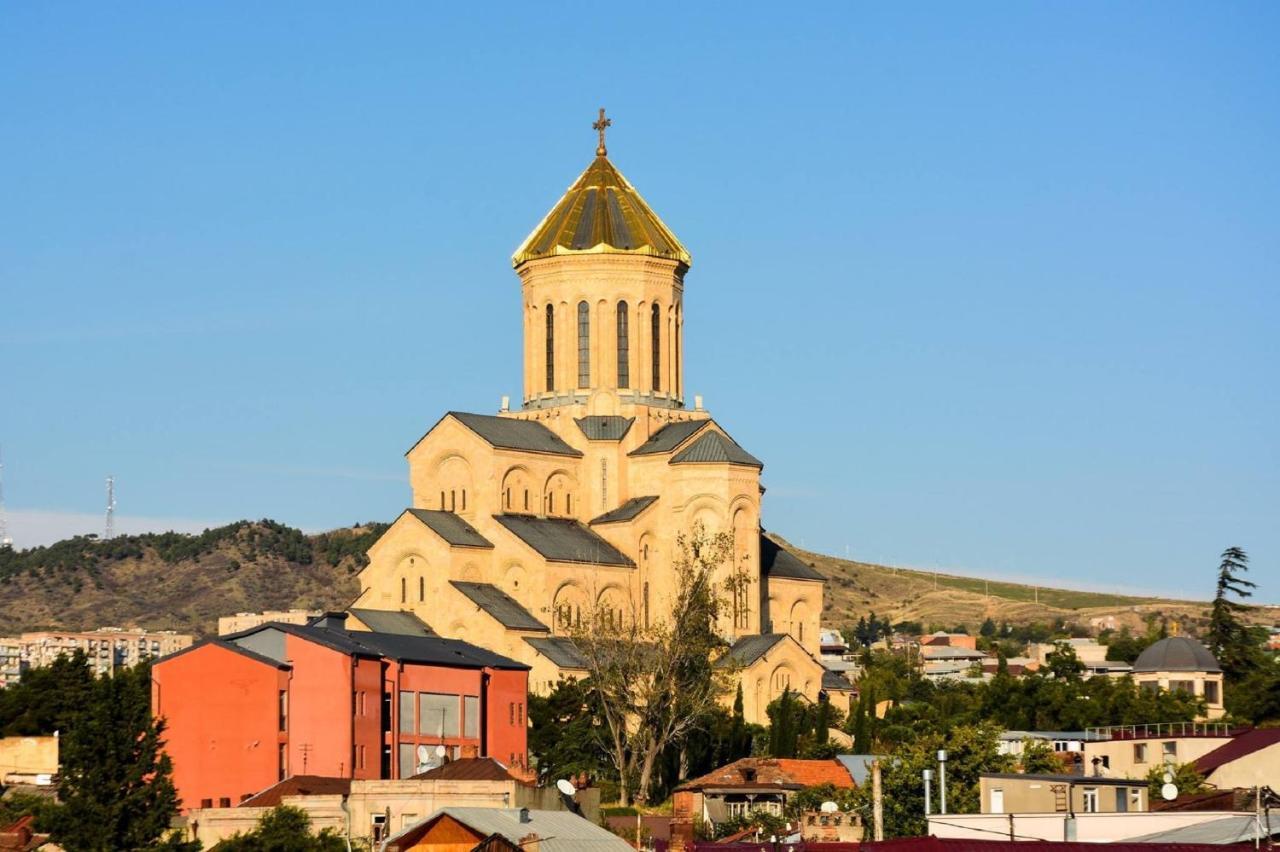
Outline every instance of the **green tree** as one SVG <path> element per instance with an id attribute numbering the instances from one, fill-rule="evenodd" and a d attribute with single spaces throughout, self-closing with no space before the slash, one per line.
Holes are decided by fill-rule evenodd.
<path id="1" fill-rule="evenodd" d="M 1215 598 L 1212 605 L 1208 635 L 1210 647 L 1229 679 L 1239 680 L 1257 667 L 1260 661 L 1260 652 L 1247 627 L 1238 615 L 1246 609 L 1245 604 L 1231 598 L 1250 598 L 1256 584 L 1240 576 L 1248 570 L 1248 556 L 1240 547 L 1229 547 L 1222 554 L 1218 574 Z"/>
<path id="2" fill-rule="evenodd" d="M 150 709 L 150 666 L 125 669 L 95 681 L 89 702 L 72 721 L 68 735 L 61 740 L 61 780 L 58 794 L 63 803 L 51 817 L 54 841 L 73 852 L 87 852 L 171 848 L 163 842 L 179 804 L 171 776 L 170 758 L 161 751 L 164 720 L 153 719 Z"/>
<path id="3" fill-rule="evenodd" d="M 1024 739 L 1022 751 L 1018 758 L 1020 771 L 1027 774 L 1051 774 L 1063 772 L 1063 766 L 1049 742 L 1041 739 Z"/>
<path id="4" fill-rule="evenodd" d="M 1149 788 L 1149 798 L 1153 803 L 1161 800 L 1165 773 L 1170 772 L 1174 778 L 1171 782 L 1177 787 L 1179 796 L 1201 792 L 1207 789 L 1204 778 L 1191 763 L 1173 765 L 1169 764 L 1154 766 L 1150 769 L 1146 777 Z"/>
<path id="5" fill-rule="evenodd" d="M 1085 667 L 1070 644 L 1063 642 L 1057 642 L 1054 650 L 1046 655 L 1046 667 L 1048 671 L 1055 679 L 1080 681 L 1085 671 Z"/>
<path id="6" fill-rule="evenodd" d="M 607 763 L 594 732 L 601 721 L 593 690 L 583 681 L 561 679 L 547 696 L 530 694 L 528 700 L 528 716 L 530 724 L 528 745 L 531 756 L 535 758 L 540 781 L 547 785 L 559 779 L 583 776 L 594 778 L 606 773 Z"/>
<path id="7" fill-rule="evenodd" d="M 996 635 L 997 628 L 993 620 L 989 617 L 982 622 L 979 632 L 982 637 L 990 639 Z"/>
<path id="8" fill-rule="evenodd" d="M 29 669 L 22 674 L 19 683 L 0 691 L 0 731 L 6 736 L 30 736 L 51 735 L 55 732 L 68 733 L 76 716 L 89 704 L 95 687 L 95 680 L 87 664 L 87 659 L 83 651 L 77 650 L 71 655 L 58 657 L 48 666 Z"/>
<path id="9" fill-rule="evenodd" d="M 346 842 L 331 829 L 322 830 L 319 834 L 312 834 L 310 816 L 303 810 L 294 806 L 278 806 L 263 814 L 252 832 L 237 834 L 213 846 L 211 852 L 346 852 Z"/>

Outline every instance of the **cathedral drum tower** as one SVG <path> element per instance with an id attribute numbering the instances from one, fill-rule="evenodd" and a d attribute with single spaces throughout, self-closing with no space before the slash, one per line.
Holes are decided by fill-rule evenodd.
<path id="1" fill-rule="evenodd" d="M 607 157 L 606 131 L 612 123 L 601 110 L 594 127 L 599 137 L 595 158 L 516 251 L 511 261 L 520 279 L 523 323 L 523 398 L 521 408 L 488 415 L 449 411 L 407 452 L 413 503 L 373 546 L 348 623 L 355 627 L 397 619 L 409 628 L 466 640 L 531 664 L 531 689 L 549 690 L 558 678 L 582 675 L 582 660 L 568 635 L 584 613 L 605 610 L 646 621 L 670 616 L 675 583 L 672 565 L 677 535 L 697 524 L 733 535 L 733 552 L 720 580 L 740 575 L 721 626 L 739 668 L 748 720 L 766 721 L 765 706 L 786 687 L 817 700 L 820 690 L 846 706 L 851 686 L 825 673 L 817 660 L 824 577 L 760 533 L 761 464 L 698 406 L 684 406 L 683 280 L 692 263 L 690 253 Z"/>

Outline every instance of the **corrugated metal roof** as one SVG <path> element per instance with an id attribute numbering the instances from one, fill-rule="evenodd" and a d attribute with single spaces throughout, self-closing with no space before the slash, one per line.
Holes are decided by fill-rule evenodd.
<path id="1" fill-rule="evenodd" d="M 452 411 L 445 416 L 452 416 L 491 445 L 500 448 L 581 457 L 583 453 L 565 442 L 547 427 L 536 421 Z"/>
<path id="2" fill-rule="evenodd" d="M 618 836 L 582 817 L 569 811 L 467 807 L 448 807 L 437 811 L 418 823 L 405 829 L 388 839 L 384 848 L 406 848 L 417 839 L 420 832 L 442 816 L 446 815 L 484 836 L 498 835 L 517 845 L 531 834 L 537 834 L 539 849 L 548 852 L 627 852 L 633 848 Z M 527 818 L 522 821 L 522 811 Z"/>
<path id="3" fill-rule="evenodd" d="M 760 634 L 740 637 L 730 648 L 724 659 L 737 665 L 744 667 L 748 666 L 764 655 L 779 642 L 786 638 L 786 634 Z"/>
<path id="4" fill-rule="evenodd" d="M 632 520 L 659 499 L 655 496 L 643 496 L 629 499 L 620 506 L 589 521 L 591 525 L 623 522 Z"/>
<path id="5" fill-rule="evenodd" d="M 763 468 L 763 463 L 757 459 L 724 434 L 716 431 L 709 431 L 673 457 L 669 464 L 714 463 L 725 463 L 745 465 Z"/>
<path id="6" fill-rule="evenodd" d="M 546 657 L 553 663 L 561 668 L 586 669 L 588 665 L 588 661 L 569 637 L 527 637 L 524 641 Z"/>
<path id="7" fill-rule="evenodd" d="M 574 519 L 548 518 L 520 515 L 504 514 L 494 516 L 497 521 L 545 558 L 551 561 L 605 565 L 634 566 L 634 562 L 586 526 Z"/>
<path id="8" fill-rule="evenodd" d="M 632 456 L 667 453 L 673 451 L 682 443 L 710 423 L 709 419 L 673 422 L 658 430 L 645 442 L 628 454 Z"/>
<path id="9" fill-rule="evenodd" d="M 815 569 L 805 563 L 793 554 L 762 534 L 760 540 L 761 569 L 763 574 L 770 577 L 820 581 L 825 581 L 825 577 Z"/>
<path id="10" fill-rule="evenodd" d="M 415 636 L 435 636 L 434 631 L 414 613 L 405 611 L 392 611 L 358 608 L 348 610 L 372 631 Z"/>
<path id="11" fill-rule="evenodd" d="M 532 615 L 517 601 L 501 589 L 491 584 L 455 581 L 449 583 L 505 627 L 510 629 L 549 632 L 549 628 Z"/>
<path id="12" fill-rule="evenodd" d="M 638 192 L 605 156 L 598 155 L 514 253 L 512 261 L 516 267 L 530 260 L 567 254 L 590 253 L 621 253 L 662 257 L 691 265 L 691 256 Z"/>
<path id="13" fill-rule="evenodd" d="M 1229 741 L 1199 758 L 1195 762 L 1196 769 L 1202 774 L 1207 776 L 1222 766 L 1266 748 L 1280 744 L 1280 728 L 1267 728 L 1250 730 L 1236 735 Z"/>
<path id="14" fill-rule="evenodd" d="M 588 440 L 609 441 L 619 441 L 626 435 L 636 418 L 632 417 L 593 415 L 575 419 L 575 422 Z"/>
<path id="15" fill-rule="evenodd" d="M 452 546 L 483 548 L 493 549 L 493 545 L 459 515 L 448 511 L 410 508 L 406 511 L 431 529 Z"/>

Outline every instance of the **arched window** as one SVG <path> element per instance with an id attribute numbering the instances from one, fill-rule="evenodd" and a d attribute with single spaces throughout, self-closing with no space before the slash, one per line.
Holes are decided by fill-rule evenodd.
<path id="1" fill-rule="evenodd" d="M 546 391 L 551 392 L 555 391 L 554 360 L 554 307 L 548 303 L 545 310 L 545 365 Z"/>
<path id="2" fill-rule="evenodd" d="M 660 390 L 660 377 L 661 347 L 660 343 L 661 329 L 660 307 L 655 303 L 651 309 L 651 339 L 652 365 L 652 390 L 656 392 Z"/>
<path id="3" fill-rule="evenodd" d="M 617 304 L 617 386 L 621 388 L 629 388 L 629 332 L 628 305 L 624 300 Z"/>
<path id="4" fill-rule="evenodd" d="M 590 386 L 590 360 L 589 305 L 585 300 L 578 304 L 578 388 L 585 388 Z"/>
<path id="5" fill-rule="evenodd" d="M 511 508 L 511 492 L 510 488 L 506 488 L 504 494 L 504 508 L 508 510 Z"/>

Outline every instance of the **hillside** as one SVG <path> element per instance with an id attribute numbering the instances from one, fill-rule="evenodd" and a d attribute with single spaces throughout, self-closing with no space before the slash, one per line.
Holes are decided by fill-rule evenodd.
<path id="1" fill-rule="evenodd" d="M 121 536 L 106 542 L 80 536 L 46 547 L 0 552 L 0 627 L 4 635 L 45 628 L 90 629 L 100 626 L 138 626 L 156 629 L 173 629 L 205 635 L 216 633 L 216 617 L 236 612 L 296 607 L 341 609 L 359 593 L 355 574 L 365 563 L 364 552 L 386 526 L 373 524 L 311 536 L 272 521 L 243 521 L 193 535 L 173 533 Z"/>
<path id="2" fill-rule="evenodd" d="M 173 533 L 121 536 L 106 542 L 80 536 L 46 547 L 0 553 L 0 635 L 45 628 L 84 629 L 110 625 L 176 629 L 204 635 L 215 633 L 217 616 L 238 612 L 293 608 L 342 608 L 359 592 L 355 574 L 365 563 L 364 553 L 387 525 L 370 524 L 313 535 L 266 520 L 244 521 L 192 535 Z M 903 569 L 846 560 L 804 550 L 773 536 L 829 578 L 823 624 L 842 628 L 873 612 L 892 621 L 919 621 L 928 626 L 977 628 L 986 617 L 1015 624 L 1073 622 L 1095 630 L 1105 626 L 1140 628 L 1151 613 L 1177 619 L 1192 630 L 1204 622 L 1208 604 L 1049 588 Z"/>
<path id="3" fill-rule="evenodd" d="M 886 566 L 841 559 L 804 550 L 777 536 L 770 536 L 829 578 L 822 624 L 837 627 L 848 625 L 871 613 L 894 622 L 919 621 L 922 625 L 947 628 L 964 625 L 972 632 L 987 618 L 1016 625 L 1056 622 L 1073 623 L 1095 632 L 1103 627 L 1142 629 L 1148 615 L 1165 616 L 1193 629 L 1207 621 L 1209 603 L 1052 588 Z"/>

